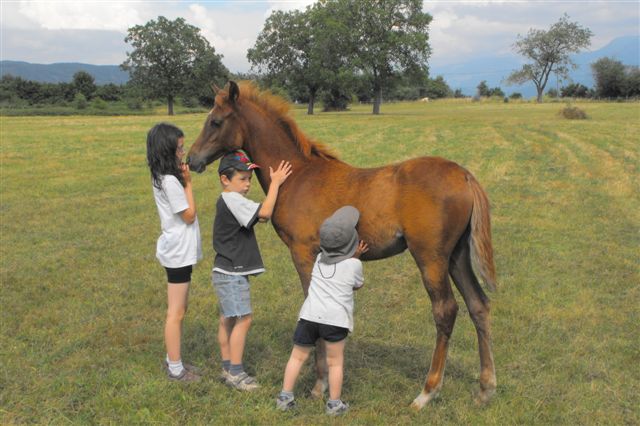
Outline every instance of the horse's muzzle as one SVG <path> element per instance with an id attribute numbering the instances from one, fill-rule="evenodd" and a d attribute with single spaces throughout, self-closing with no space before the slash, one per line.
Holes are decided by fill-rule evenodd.
<path id="1" fill-rule="evenodd" d="M 192 159 L 192 158 L 188 157 L 187 159 L 187 163 L 189 167 L 190 170 L 195 172 L 197 173 L 201 173 L 206 169 L 206 165 L 205 162 L 199 161 L 201 162 L 197 162 Z"/>

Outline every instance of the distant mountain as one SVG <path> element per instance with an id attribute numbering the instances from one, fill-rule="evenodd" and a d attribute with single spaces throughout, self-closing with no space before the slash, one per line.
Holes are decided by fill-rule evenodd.
<path id="1" fill-rule="evenodd" d="M 67 82 L 71 82 L 75 73 L 79 71 L 85 71 L 93 76 L 97 85 L 101 85 L 109 83 L 119 84 L 123 84 L 127 82 L 129 78 L 128 72 L 124 72 L 116 65 L 94 65 L 79 63 L 34 64 L 26 62 L 2 60 L 0 63 L 1 76 L 8 74 L 28 80 L 53 83 Z"/>
<path id="2" fill-rule="evenodd" d="M 536 96 L 534 83 L 528 83 L 518 86 L 508 86 L 501 82 L 513 71 L 520 68 L 525 61 L 523 57 L 513 54 L 509 55 L 478 57 L 457 64 L 431 67 L 430 73 L 433 78 L 441 74 L 452 90 L 461 89 L 464 94 L 471 96 L 476 93 L 476 87 L 484 79 L 490 88 L 499 87 L 508 95 L 517 91 L 527 98 Z M 2 60 L 0 64 L 1 75 L 9 74 L 31 80 L 43 82 L 70 82 L 76 72 L 82 70 L 91 74 L 98 85 L 109 83 L 122 84 L 128 81 L 129 75 L 116 65 L 95 65 L 76 63 L 35 64 L 24 62 Z M 626 36 L 617 38 L 598 50 L 574 55 L 573 60 L 579 67 L 570 73 L 571 81 L 593 87 L 593 79 L 590 64 L 603 57 L 611 57 L 621 61 L 624 65 L 640 66 L 640 36 Z M 556 76 L 552 75 L 545 89 L 560 87 L 568 83 L 554 80 Z"/>
<path id="3" fill-rule="evenodd" d="M 478 84 L 485 79 L 489 88 L 500 87 L 508 95 L 514 92 L 519 92 L 526 98 L 536 96 L 535 86 L 532 82 L 517 86 L 509 86 L 501 82 L 513 71 L 520 68 L 525 62 L 524 58 L 515 54 L 511 55 L 476 58 L 457 64 L 431 67 L 430 73 L 433 78 L 441 74 L 452 90 L 461 89 L 463 93 L 470 96 L 476 94 Z M 580 83 L 590 88 L 594 85 L 591 67 L 592 63 L 603 57 L 610 57 L 620 61 L 625 65 L 640 66 L 640 36 L 623 36 L 615 39 L 605 46 L 595 51 L 579 53 L 571 58 L 579 66 L 570 73 L 571 82 Z M 551 75 L 544 92 L 550 88 L 561 87 L 569 83 L 560 81 L 556 82 L 555 75 Z"/>

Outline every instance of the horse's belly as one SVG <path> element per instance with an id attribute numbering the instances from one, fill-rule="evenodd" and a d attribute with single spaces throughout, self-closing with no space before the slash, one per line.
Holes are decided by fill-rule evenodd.
<path id="1" fill-rule="evenodd" d="M 378 244 L 370 246 L 369 250 L 361 256 L 361 259 L 365 261 L 372 260 L 376 260 L 390 257 L 401 253 L 407 249 L 407 245 L 406 241 L 403 236 L 400 235 L 395 238 L 386 244 Z"/>

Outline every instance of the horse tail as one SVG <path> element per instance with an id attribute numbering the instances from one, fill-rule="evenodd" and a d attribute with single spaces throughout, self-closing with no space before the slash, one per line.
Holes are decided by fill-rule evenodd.
<path id="1" fill-rule="evenodd" d="M 468 172 L 468 180 L 473 197 L 473 206 L 470 223 L 471 231 L 469 239 L 472 262 L 487 287 L 492 291 L 496 290 L 497 285 L 495 267 L 493 257 L 493 250 L 491 236 L 490 209 L 489 201 L 486 193 L 475 178 Z"/>

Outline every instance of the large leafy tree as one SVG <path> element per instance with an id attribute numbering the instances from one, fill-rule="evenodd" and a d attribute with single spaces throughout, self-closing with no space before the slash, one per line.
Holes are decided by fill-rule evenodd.
<path id="1" fill-rule="evenodd" d="M 350 74 L 346 58 L 345 35 L 348 31 L 343 20 L 337 19 L 340 15 L 335 11 L 334 3 L 317 3 L 303 11 L 275 11 L 268 18 L 254 45 L 248 52 L 247 57 L 255 70 L 264 74 L 268 84 L 287 87 L 290 92 L 305 92 L 308 100 L 308 114 L 313 114 L 314 104 L 320 91 L 331 92 L 339 92 Z"/>
<path id="2" fill-rule="evenodd" d="M 129 71 L 133 84 L 139 87 L 149 97 L 166 98 L 169 115 L 173 115 L 173 107 L 176 97 L 185 94 L 192 94 L 194 90 L 201 90 L 212 82 L 219 82 L 227 78 L 228 72 L 221 61 L 222 56 L 215 53 L 214 49 L 205 38 L 200 35 L 200 29 L 187 23 L 182 17 L 172 21 L 160 15 L 156 20 L 152 20 L 143 25 L 139 25 L 129 28 L 125 42 L 130 43 L 134 49 L 131 53 L 127 53 L 127 59 L 120 67 Z"/>
<path id="3" fill-rule="evenodd" d="M 397 76 L 401 74 L 415 77 L 416 81 L 423 81 L 428 72 L 427 61 L 431 52 L 428 42 L 428 27 L 432 19 L 430 15 L 422 11 L 422 0 L 336 0 L 344 9 L 343 18 L 351 23 L 350 33 L 354 64 L 368 79 L 373 95 L 373 114 L 379 114 L 383 90 L 397 81 Z"/>
<path id="4" fill-rule="evenodd" d="M 589 46 L 593 33 L 587 28 L 582 27 L 578 23 L 569 21 L 569 17 L 565 14 L 560 20 L 552 25 L 548 30 L 530 29 L 525 37 L 519 35 L 514 47 L 515 51 L 530 61 L 519 70 L 514 71 L 507 79 L 508 84 L 521 84 L 532 80 L 535 85 L 537 92 L 537 101 L 542 102 L 543 93 L 550 75 L 554 73 L 559 77 L 568 78 L 569 69 L 575 69 L 576 65 L 570 60 L 570 54 L 576 53 Z"/>

